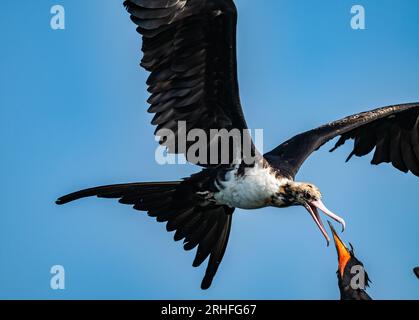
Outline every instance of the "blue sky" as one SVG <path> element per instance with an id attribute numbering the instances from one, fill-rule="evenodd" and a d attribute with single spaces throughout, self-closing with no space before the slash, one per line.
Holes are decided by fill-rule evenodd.
<path id="1" fill-rule="evenodd" d="M 227 252 L 211 289 L 203 292 L 199 288 L 205 267 L 192 268 L 193 253 L 185 253 L 163 226 L 143 214 L 109 200 L 88 199 L 63 207 L 54 206 L 55 197 L 81 188 L 119 182 L 176 180 L 199 170 L 191 166 L 160 166 L 154 161 L 155 143 L 146 104 L 145 72 L 138 67 L 140 39 L 120 2 L 92 0 L 8 1 L 2 4 L 0 23 L 2 49 L 0 53 L 0 131 L 1 137 L 0 298 L 96 299 L 214 299 L 338 299 L 336 254 L 333 247 L 328 248 L 312 220 L 303 208 L 277 209 L 271 208 L 255 211 L 236 211 Z M 236 0 L 239 11 L 238 42 L 239 73 L 242 103 L 250 127 L 264 129 L 266 151 L 292 135 L 346 115 L 390 104 L 419 101 L 419 2 L 415 0 L 303 1 L 264 1 Z M 369 164 L 370 156 L 343 163 L 350 150 L 349 144 L 332 155 L 325 149 L 313 155 L 301 170 L 298 179 L 313 182 L 321 188 L 326 206 L 346 218 L 348 227 L 342 239 L 352 242 L 373 281 L 369 292 L 376 299 L 419 299 L 419 282 L 413 277 L 412 268 L 419 265 L 419 213 L 417 176 L 402 174 L 387 164 L 375 168 Z M 50 27 L 50 7 L 59 3 L 66 8 L 66 30 L 53 31 Z M 357 31 L 350 29 L 350 10 L 353 4 L 364 5 L 367 30 Z M 66 290 L 50 289 L 50 267 L 63 264 L 66 272 Z"/>

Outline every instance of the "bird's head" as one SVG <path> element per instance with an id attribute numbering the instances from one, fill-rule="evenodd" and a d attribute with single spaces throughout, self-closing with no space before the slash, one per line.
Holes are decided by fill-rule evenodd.
<path id="1" fill-rule="evenodd" d="M 338 268 L 337 273 L 339 288 L 341 292 L 341 297 L 344 299 L 369 299 L 369 295 L 365 292 L 365 288 L 369 286 L 370 280 L 362 262 L 356 258 L 353 247 L 350 243 L 350 249 L 348 249 L 340 238 L 330 222 L 329 222 L 338 256 Z"/>
<path id="2" fill-rule="evenodd" d="M 325 207 L 322 201 L 322 195 L 318 187 L 310 183 L 288 181 L 279 188 L 279 197 L 285 206 L 299 205 L 304 206 L 311 216 L 322 233 L 326 240 L 329 246 L 330 239 L 325 229 L 318 210 L 320 210 L 333 219 L 341 224 L 344 231 L 345 228 L 345 221 Z"/>
<path id="3" fill-rule="evenodd" d="M 292 205 L 303 205 L 306 203 L 317 201 L 321 201 L 322 195 L 318 187 L 312 184 L 308 183 L 296 182 L 292 181 L 288 181 L 287 183 L 281 186 L 279 191 L 282 196 L 284 200 Z"/>

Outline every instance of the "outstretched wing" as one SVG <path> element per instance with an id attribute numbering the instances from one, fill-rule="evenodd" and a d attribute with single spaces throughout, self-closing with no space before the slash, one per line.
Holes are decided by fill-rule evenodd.
<path id="1" fill-rule="evenodd" d="M 142 35 L 143 43 L 142 50 L 144 55 L 140 66 L 151 72 L 147 82 L 151 96 L 148 101 L 151 105 L 148 111 L 155 114 L 152 124 L 157 126 L 155 134 L 160 137 L 160 143 L 167 147 L 169 152 L 185 154 L 188 160 L 200 165 L 209 166 L 209 161 L 193 161 L 187 153 L 190 147 L 198 142 L 206 148 L 218 138 L 210 136 L 210 129 L 235 129 L 242 134 L 247 127 L 240 103 L 237 78 L 236 55 L 236 35 L 237 13 L 233 0 L 126 0 L 124 4 L 131 15 L 132 21 L 138 26 L 137 31 Z M 194 137 L 184 143 L 187 136 L 194 129 L 201 129 L 205 132 L 208 141 L 201 139 L 199 135 Z M 218 165 L 222 159 L 212 159 L 211 164 Z"/>
<path id="2" fill-rule="evenodd" d="M 406 173 L 410 171 L 419 177 L 419 103 L 413 103 L 386 107 L 350 116 L 298 135 L 292 138 L 265 155 L 266 159 L 275 167 L 291 178 L 295 177 L 300 167 L 309 156 L 330 140 L 340 135 L 340 137 L 332 151 L 343 145 L 347 140 L 354 139 L 354 149 L 346 160 L 349 161 L 354 155 L 360 157 L 365 156 L 375 149 L 374 155 L 371 163 L 375 165 L 382 163 L 391 163 L 396 168 Z"/>

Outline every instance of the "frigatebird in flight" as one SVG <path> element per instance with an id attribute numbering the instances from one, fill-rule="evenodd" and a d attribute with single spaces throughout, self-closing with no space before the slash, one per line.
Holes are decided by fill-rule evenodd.
<path id="1" fill-rule="evenodd" d="M 251 142 L 252 158 L 242 151 L 245 141 L 251 141 L 240 103 L 236 59 L 236 36 L 237 10 L 232 0 L 126 0 L 124 4 L 143 39 L 141 66 L 151 73 L 147 81 L 151 107 L 147 110 L 155 115 L 152 124 L 157 126 L 155 135 L 161 137 L 160 142 L 171 153 L 183 154 L 190 160 L 190 149 L 194 146 L 193 142 L 182 143 L 183 136 L 196 128 L 208 133 L 213 129 L 238 132 L 242 136 L 241 143 L 233 145 L 228 151 L 227 161 L 221 159 L 225 152 L 221 152 L 215 160 L 211 153 L 211 161 L 190 161 L 202 167 L 202 171 L 181 181 L 121 184 L 98 187 L 79 191 L 59 198 L 56 203 L 63 204 L 85 197 L 118 198 L 120 203 L 131 205 L 137 210 L 144 211 L 161 222 L 167 222 L 167 231 L 175 231 L 175 240 L 184 239 L 184 249 L 189 250 L 198 247 L 193 266 L 199 266 L 209 257 L 208 265 L 201 285 L 202 289 L 209 289 L 226 249 L 234 208 L 255 209 L 268 206 L 280 208 L 300 205 L 307 210 L 329 243 L 329 238 L 319 215 L 318 209 L 344 226 L 344 220 L 327 209 L 322 202 L 320 190 L 313 184 L 294 181 L 300 167 L 311 154 L 333 138 L 340 137 L 334 149 L 351 139 L 355 140 L 354 148 L 350 156 L 363 156 L 375 149 L 372 164 L 391 163 L 399 170 L 419 175 L 419 103 L 391 106 L 350 116 L 298 135 L 283 143 L 273 150 L 262 156 Z M 208 139 L 206 146 L 209 150 L 220 137 L 216 135 L 213 139 Z M 174 133 L 165 137 L 160 136 L 164 130 Z"/>
<path id="2" fill-rule="evenodd" d="M 369 287 L 370 280 L 368 274 L 365 270 L 363 263 L 355 256 L 353 247 L 350 243 L 350 249 L 348 249 L 338 235 L 332 224 L 328 221 L 329 224 L 332 231 L 334 241 L 338 257 L 338 268 L 337 272 L 338 284 L 339 287 L 341 300 L 373 300 L 366 291 L 366 288 Z"/>

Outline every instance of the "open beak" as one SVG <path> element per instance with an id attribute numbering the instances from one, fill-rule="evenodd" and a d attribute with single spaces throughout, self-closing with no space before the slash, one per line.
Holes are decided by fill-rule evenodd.
<path id="1" fill-rule="evenodd" d="M 305 207 L 312 217 L 318 227 L 327 241 L 327 244 L 329 247 L 330 239 L 324 227 L 323 223 L 319 214 L 318 209 L 319 209 L 332 219 L 338 222 L 342 225 L 342 231 L 346 230 L 345 229 L 345 221 L 340 217 L 333 213 L 325 207 L 321 200 L 316 200 L 318 201 L 307 202 L 305 203 Z"/>
<path id="2" fill-rule="evenodd" d="M 334 241 L 338 256 L 338 267 L 341 277 L 343 277 L 344 270 L 347 264 L 351 257 L 351 255 L 349 251 L 340 238 L 337 234 L 337 233 L 331 223 L 328 221 L 330 227 L 332 231 Z"/>

